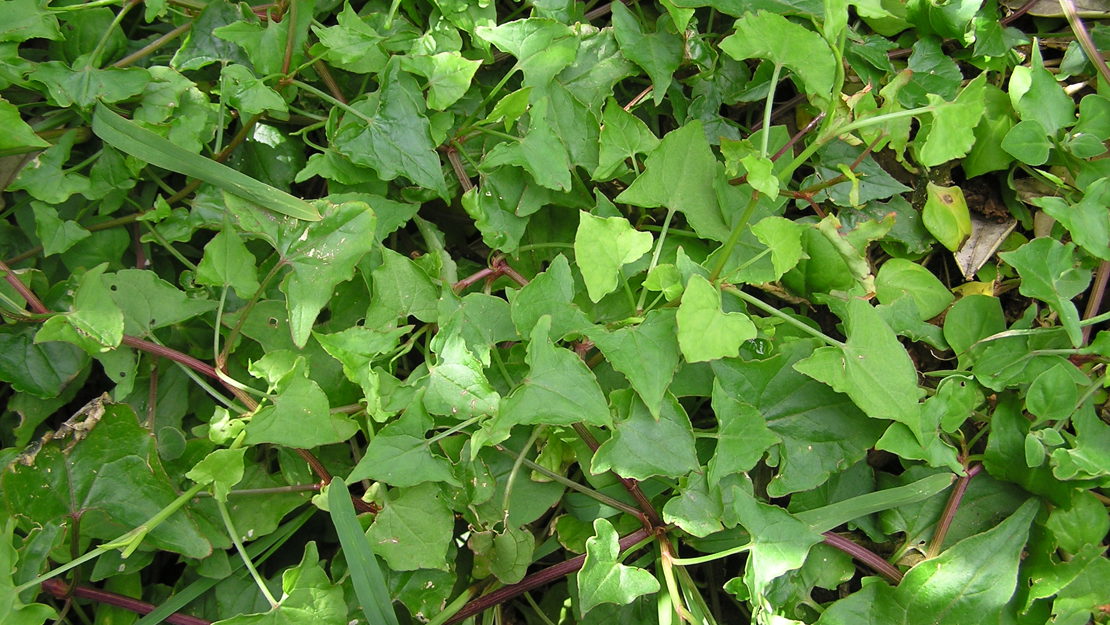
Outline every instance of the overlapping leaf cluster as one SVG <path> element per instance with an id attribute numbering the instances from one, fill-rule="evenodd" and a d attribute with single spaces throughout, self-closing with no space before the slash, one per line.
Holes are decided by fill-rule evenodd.
<path id="1" fill-rule="evenodd" d="M 1106 399 L 1110 337 L 1101 303 L 1110 270 L 1110 71 L 1101 55 L 1110 33 L 1071 3 L 1005 7 L 993 1 L 665 0 L 655 3 L 464 0 L 291 0 L 252 7 L 218 0 L 81 3 L 5 0 L 0 28 L 0 273 L 1 486 L 0 621 L 137 622 L 126 596 L 159 606 L 142 625 L 182 612 L 220 623 L 476 622 L 581 623 L 1083 623 L 1107 619 L 1110 441 Z M 77 603 L 67 603 L 60 577 L 79 587 Z"/>

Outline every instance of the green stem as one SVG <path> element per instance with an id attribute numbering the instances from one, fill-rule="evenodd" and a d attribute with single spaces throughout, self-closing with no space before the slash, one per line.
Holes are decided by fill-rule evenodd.
<path id="1" fill-rule="evenodd" d="M 656 267 L 660 258 L 664 242 L 668 234 L 669 229 L 675 210 L 669 207 L 660 231 L 660 235 L 656 243 L 655 249 L 647 270 L 647 276 Z M 641 288 L 641 293 L 635 308 L 637 314 L 641 313 L 645 304 L 648 290 Z"/>
<path id="2" fill-rule="evenodd" d="M 118 27 L 122 20 L 131 9 L 139 3 L 132 1 L 127 1 L 115 16 L 112 22 L 107 28 L 92 52 L 87 58 L 86 63 L 86 68 L 100 67 L 99 59 L 105 47 L 115 28 Z"/>
<path id="3" fill-rule="evenodd" d="M 639 509 L 576 482 L 564 476 L 554 472 L 539 464 L 525 458 L 522 464 L 533 470 L 570 489 L 581 493 L 605 505 L 624 512 L 636 518 L 641 518 L 643 514 Z M 507 455 L 516 458 L 518 454 L 497 444 L 496 448 Z"/>
<path id="4" fill-rule="evenodd" d="M 773 71 L 770 82 L 768 94 L 766 99 L 762 125 L 762 131 L 760 153 L 761 158 L 767 158 L 771 131 L 771 119 L 774 101 L 774 97 L 781 72 L 782 64 L 774 64 Z"/>
<path id="5" fill-rule="evenodd" d="M 729 285 L 722 288 L 722 290 L 736 296 L 751 305 L 763 311 L 784 321 L 798 329 L 819 339 L 829 345 L 842 348 L 846 347 L 845 343 L 837 340 L 815 329 L 755 297 L 744 292 L 737 287 Z"/>
<path id="6" fill-rule="evenodd" d="M 513 488 L 516 478 L 528 452 L 538 439 L 545 427 L 541 424 L 534 427 L 531 434 L 518 454 L 510 471 L 507 477 L 503 496 L 502 507 L 504 511 L 504 518 L 507 524 L 509 509 L 509 504 Z"/>
<path id="7" fill-rule="evenodd" d="M 462 430 L 477 422 L 479 420 L 485 416 L 480 414 L 479 416 L 473 417 L 435 435 L 431 438 L 425 441 L 424 445 L 429 446 Z"/>
<path id="8" fill-rule="evenodd" d="M 272 595 L 265 582 L 261 577 L 246 551 L 230 516 L 225 503 L 221 498 L 215 496 L 214 500 L 229 535 L 247 570 L 272 608 L 278 607 L 279 603 Z"/>
<path id="9" fill-rule="evenodd" d="M 700 564 L 720 559 L 750 550 L 753 546 L 752 542 L 747 544 L 706 555 L 697 557 L 685 558 L 673 557 L 670 559 L 672 563 L 681 566 L 687 566 Z"/>
<path id="10" fill-rule="evenodd" d="M 757 205 L 760 196 L 758 191 L 753 190 L 751 198 L 740 219 L 733 229 L 729 238 L 720 249 L 721 254 L 716 262 L 709 278 L 711 282 L 716 281 L 727 262 L 732 252 L 746 228 L 748 223 Z"/>
<path id="11" fill-rule="evenodd" d="M 369 124 L 373 125 L 377 123 L 376 120 L 353 108 L 349 105 L 340 101 L 329 94 L 297 79 L 289 80 L 290 84 L 302 89 L 354 116 Z"/>

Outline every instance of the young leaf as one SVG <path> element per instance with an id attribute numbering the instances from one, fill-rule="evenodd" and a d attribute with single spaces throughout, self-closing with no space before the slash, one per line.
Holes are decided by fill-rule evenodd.
<path id="1" fill-rule="evenodd" d="M 16 585 L 13 579 L 14 574 L 19 570 L 17 566 L 19 559 L 17 551 L 12 547 L 12 540 L 17 521 L 14 517 L 9 517 L 5 522 L 0 538 L 0 599 L 0 620 L 9 625 L 41 625 L 57 615 L 55 610 L 47 605 L 39 603 L 25 604 L 15 591 Z"/>
<path id="2" fill-rule="evenodd" d="M 203 257 L 197 268 L 196 279 L 197 283 L 215 286 L 231 286 L 241 298 L 249 298 L 259 287 L 257 276 L 256 259 L 247 249 L 238 235 L 230 228 L 224 228 L 205 245 Z"/>
<path id="3" fill-rule="evenodd" d="M 645 570 L 620 564 L 618 557 L 618 540 L 616 532 L 608 520 L 601 518 L 594 520 L 594 536 L 586 541 L 586 559 L 576 576 L 579 593 L 579 613 L 584 616 L 589 610 L 603 603 L 613 603 L 619 605 L 625 605 L 632 602 L 637 596 L 658 592 L 660 587 L 659 582 Z"/>
<path id="4" fill-rule="evenodd" d="M 689 280 L 677 313 L 678 341 L 682 352 L 688 362 L 699 362 L 737 356 L 741 343 L 756 337 L 756 328 L 747 315 L 737 312 L 722 312 L 720 291 L 699 274 Z"/>
<path id="5" fill-rule="evenodd" d="M 574 61 L 579 43 L 570 27 L 550 19 L 534 17 L 500 24 L 493 27 L 482 25 L 475 28 L 474 35 L 493 44 L 517 58 L 516 67 L 524 73 L 524 87 L 545 88 L 558 72 Z"/>
<path id="6" fill-rule="evenodd" d="M 1091 272 L 1080 268 L 1079 263 L 1074 257 L 1075 245 L 1070 243 L 1065 245 L 1054 239 L 1043 237 L 1034 240 L 1011 252 L 999 253 L 1000 257 L 1017 270 L 1021 278 L 1020 292 L 1024 295 L 1038 299 L 1048 304 L 1059 316 L 1061 322 L 1074 346 L 1081 345 L 1081 334 L 1078 311 L 1071 300 L 1086 289 L 1091 279 Z"/>
<path id="7" fill-rule="evenodd" d="M 442 52 L 434 55 L 416 56 L 402 56 L 402 68 L 426 78 L 429 91 L 428 106 L 435 110 L 444 110 L 460 99 L 468 90 L 474 75 L 482 61 L 464 58 L 459 52 Z"/>
<path id="8" fill-rule="evenodd" d="M 667 134 L 656 148 L 647 157 L 644 172 L 614 200 L 648 208 L 663 206 L 683 213 L 693 228 L 700 236 L 724 242 L 730 231 L 718 207 L 714 184 L 719 166 L 711 151 L 701 122 L 695 120 Z"/>
<path id="9" fill-rule="evenodd" d="M 917 372 L 904 347 L 870 304 L 857 298 L 852 298 L 846 305 L 842 318 L 846 326 L 847 342 L 841 346 L 819 348 L 812 356 L 795 364 L 795 369 L 829 385 L 834 389 L 848 395 L 868 416 L 878 419 L 888 419 L 904 423 L 920 438 L 924 433 L 920 432 L 920 407 L 918 403 L 923 394 L 917 384 Z"/>
<path id="10" fill-rule="evenodd" d="M 455 335 L 447 338 L 441 349 L 437 353 L 439 362 L 429 367 L 429 381 L 424 397 L 424 406 L 430 413 L 464 419 L 482 415 L 496 415 L 500 396 L 487 381 L 482 364 L 467 348 L 461 336 Z"/>
<path id="11" fill-rule="evenodd" d="M 0 150 L 23 148 L 48 148 L 51 144 L 39 137 L 34 131 L 21 117 L 17 108 L 6 100 L 0 97 L 0 125 L 6 129 L 5 135 L 0 138 Z"/>
<path id="12" fill-rule="evenodd" d="M 876 278 L 876 296 L 881 303 L 889 304 L 903 297 L 910 297 L 914 302 L 922 320 L 932 319 L 945 310 L 953 301 L 955 297 L 934 274 L 920 265 L 907 260 L 894 258 L 884 263 Z"/>
<path id="13" fill-rule="evenodd" d="M 624 56 L 644 69 L 652 80 L 654 100 L 657 106 L 664 98 L 673 78 L 674 73 L 683 59 L 683 38 L 662 29 L 663 21 L 659 22 L 659 31 L 644 34 L 637 19 L 623 3 L 618 3 L 612 7 L 612 22 L 615 35 Z"/>
<path id="14" fill-rule="evenodd" d="M 352 102 L 340 119 L 332 138 L 332 145 L 355 164 L 372 168 L 385 181 L 393 180 L 402 175 L 418 185 L 434 191 L 441 196 L 446 196 L 447 188 L 436 146 L 432 139 L 430 122 L 425 112 L 425 103 L 414 78 L 401 70 L 400 62 L 395 57 L 379 76 L 380 90 Z"/>
<path id="15" fill-rule="evenodd" d="M 620 172 L 622 164 L 629 158 L 635 158 L 636 154 L 650 153 L 658 146 L 659 140 L 647 127 L 641 119 L 623 109 L 614 99 L 610 98 L 606 102 L 602 117 L 602 127 L 600 131 L 600 149 L 597 169 L 592 174 L 593 180 L 607 180 Z"/>
<path id="16" fill-rule="evenodd" d="M 561 254 L 551 261 L 546 271 L 532 279 L 530 283 L 522 288 L 511 301 L 511 318 L 520 335 L 530 335 L 542 316 L 551 315 L 551 335 L 558 340 L 569 334 L 580 332 L 592 326 L 588 318 L 572 302 L 575 290 L 574 280 L 566 257 Z"/>
<path id="17" fill-rule="evenodd" d="M 599 217 L 581 211 L 574 246 L 576 259 L 591 300 L 597 302 L 616 289 L 621 278 L 621 267 L 637 260 L 651 250 L 654 239 L 650 233 L 636 231 L 624 217 Z"/>
<path id="18" fill-rule="evenodd" d="M 574 352 L 553 345 L 550 337 L 551 317 L 546 315 L 539 319 L 532 330 L 526 358 L 530 368 L 528 376 L 513 392 L 502 400 L 499 414 L 494 421 L 507 424 L 550 424 L 567 425 L 579 422 L 600 426 L 611 426 L 611 417 L 607 403 L 594 375 Z"/>
<path id="19" fill-rule="evenodd" d="M 1071 234 L 1073 240 L 1087 252 L 1104 260 L 1110 260 L 1110 213 L 1105 209 L 1110 203 L 1110 178 L 1101 178 L 1088 185 L 1080 202 L 1071 205 L 1060 198 L 1047 196 L 1036 198 L 1032 201 L 1063 224 Z"/>
<path id="20" fill-rule="evenodd" d="M 217 449 L 211 452 L 184 475 L 199 484 L 214 484 L 214 496 L 221 501 L 226 502 L 228 493 L 233 486 L 242 480 L 244 472 L 244 455 L 247 450 L 246 446 L 235 449 Z"/>
<path id="21" fill-rule="evenodd" d="M 658 418 L 666 391 L 670 385 L 680 361 L 680 351 L 677 339 L 677 326 L 674 310 L 657 309 L 649 312 L 638 326 L 626 327 L 610 332 L 600 327 L 589 331 L 588 335 L 612 366 L 627 377 L 633 389 L 635 389 L 653 417 Z"/>
<path id="22" fill-rule="evenodd" d="M 713 381 L 712 407 L 719 424 L 716 436 L 717 442 L 714 454 L 708 464 L 708 484 L 715 488 L 722 478 L 731 473 L 746 472 L 756 465 L 766 451 L 774 445 L 782 442 L 782 438 L 769 428 L 762 414 L 752 405 L 738 400 L 723 389 L 718 379 Z"/>
<path id="23" fill-rule="evenodd" d="M 454 523 L 453 514 L 444 501 L 439 486 L 432 484 L 423 484 L 402 490 L 392 495 L 388 503 L 377 516 L 365 535 L 374 550 L 394 571 L 408 571 L 424 568 L 443 569 L 447 567 L 446 556 L 452 537 Z"/>
<path id="24" fill-rule="evenodd" d="M 720 49 L 736 60 L 761 58 L 792 70 L 802 83 L 803 92 L 822 101 L 831 98 L 836 62 L 827 42 L 818 34 L 790 21 L 778 14 L 765 11 L 759 11 L 754 13 L 747 13 L 735 23 L 736 32 L 720 42 Z"/>
<path id="25" fill-rule="evenodd" d="M 611 394 L 610 399 L 621 418 L 614 424 L 612 436 L 597 449 L 591 462 L 591 473 L 598 474 L 612 469 L 617 475 L 642 481 L 654 476 L 679 477 L 699 468 L 692 427 L 685 411 L 673 396 L 665 398 L 659 417 L 655 419 L 635 394 L 626 389 Z"/>
<path id="26" fill-rule="evenodd" d="M 918 146 L 918 162 L 927 167 L 934 167 L 953 159 L 965 156 L 972 147 L 976 139 L 973 132 L 983 115 L 986 80 L 985 71 L 970 82 L 951 103 L 947 102 L 938 96 L 930 94 L 929 101 L 933 109 L 931 118 L 922 120 L 922 130 L 917 137 L 924 137 L 923 142 L 916 138 L 914 144 Z"/>

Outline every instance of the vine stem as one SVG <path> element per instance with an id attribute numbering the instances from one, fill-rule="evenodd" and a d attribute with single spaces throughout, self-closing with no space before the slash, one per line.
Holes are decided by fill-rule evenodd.
<path id="1" fill-rule="evenodd" d="M 927 551 L 926 558 L 936 557 L 940 552 L 949 529 L 968 486 L 972 478 L 981 471 L 983 465 L 977 464 L 965 470 L 965 475 L 959 477 L 952 491 L 939 519 L 930 545 Z"/>
<path id="2" fill-rule="evenodd" d="M 830 531 L 823 533 L 825 543 L 844 552 L 867 565 L 896 586 L 901 580 L 903 576 L 899 570 L 876 553 L 848 539 Z"/>
<path id="3" fill-rule="evenodd" d="M 722 290 L 738 297 L 748 303 L 788 323 L 796 328 L 821 340 L 831 346 L 843 348 L 847 345 L 801 322 L 787 314 L 732 285 L 726 285 Z"/>
<path id="4" fill-rule="evenodd" d="M 543 569 L 526 577 L 518 583 L 505 586 L 469 602 L 444 623 L 447 625 L 452 625 L 494 606 L 505 602 L 524 593 L 546 585 L 581 569 L 585 559 L 585 553 Z M 645 527 L 619 539 L 619 550 L 623 551 L 653 536 Z"/>
<path id="5" fill-rule="evenodd" d="M 100 589 L 82 586 L 70 587 L 60 580 L 56 579 L 50 579 L 42 582 L 42 589 L 57 598 L 62 599 L 70 596 L 74 596 L 121 608 L 139 614 L 148 614 L 156 609 L 155 605 L 122 595 Z M 173 625 L 211 625 L 211 621 L 188 615 L 177 613 L 165 617 L 164 622 Z"/>

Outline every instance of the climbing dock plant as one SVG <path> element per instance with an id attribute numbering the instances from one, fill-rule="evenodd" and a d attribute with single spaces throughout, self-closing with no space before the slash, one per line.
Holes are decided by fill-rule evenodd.
<path id="1" fill-rule="evenodd" d="M 1110 415 L 1108 411 L 1110 207 L 1110 30 L 1105 3 L 894 0 L 591 0 L 285 0 L 255 5 L 217 0 L 3 0 L 0 10 L 0 622 L 6 624 L 554 624 L 1079 625 L 1110 622 Z"/>

